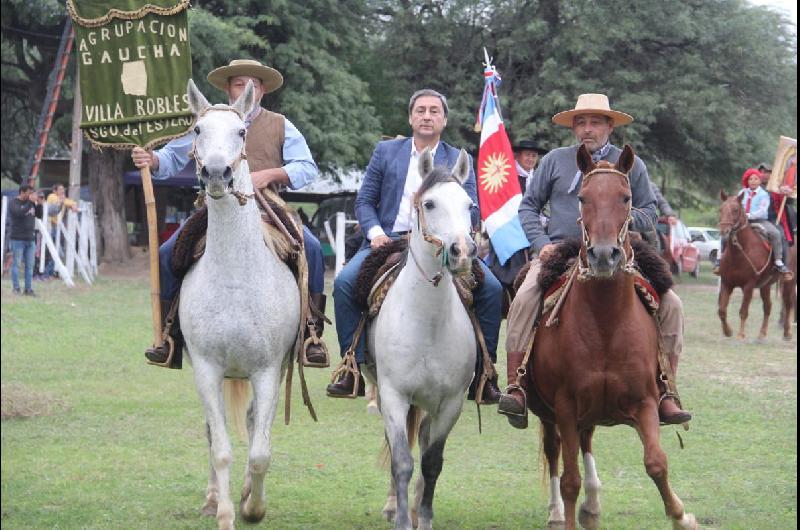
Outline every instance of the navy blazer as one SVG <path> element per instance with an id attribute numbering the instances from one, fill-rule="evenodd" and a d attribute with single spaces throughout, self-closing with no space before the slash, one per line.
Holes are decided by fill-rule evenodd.
<path id="1" fill-rule="evenodd" d="M 385 140 L 378 143 L 369 163 L 355 203 L 355 214 L 365 238 L 371 228 L 379 225 L 387 235 L 393 232 L 393 228 L 397 218 L 410 162 L 412 138 Z M 446 165 L 450 169 L 456 165 L 460 150 L 441 141 L 434 157 L 434 165 Z M 477 204 L 476 181 L 471 156 L 469 162 L 469 175 L 463 186 L 474 203 L 471 213 L 473 227 L 478 225 L 479 215 Z"/>

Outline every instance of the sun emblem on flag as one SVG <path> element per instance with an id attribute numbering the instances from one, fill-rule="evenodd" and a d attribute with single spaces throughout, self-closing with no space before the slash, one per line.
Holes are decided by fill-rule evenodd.
<path id="1" fill-rule="evenodd" d="M 507 182 L 510 166 L 507 159 L 503 153 L 496 153 L 488 156 L 483 165 L 480 177 L 482 187 L 489 193 L 495 193 Z"/>

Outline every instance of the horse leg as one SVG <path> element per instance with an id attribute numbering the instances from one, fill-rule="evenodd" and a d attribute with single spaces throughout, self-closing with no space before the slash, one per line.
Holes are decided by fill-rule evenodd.
<path id="1" fill-rule="evenodd" d="M 542 441 L 542 445 L 546 460 L 546 470 L 549 474 L 550 492 L 550 501 L 548 507 L 548 527 L 558 527 L 563 526 L 565 521 L 564 510 L 564 505 L 560 491 L 560 479 L 558 475 L 558 465 L 561 449 L 561 441 L 555 424 L 551 423 L 541 422 Z"/>
<path id="2" fill-rule="evenodd" d="M 767 341 L 766 340 L 768 325 L 772 307 L 771 292 L 771 285 L 765 285 L 760 288 L 760 293 L 762 301 L 763 311 L 763 319 L 759 334 L 759 342 Z"/>
<path id="3" fill-rule="evenodd" d="M 576 503 L 580 491 L 581 479 L 578 463 L 579 442 L 578 437 L 576 412 L 574 402 L 556 402 L 556 419 L 562 442 L 562 451 L 563 471 L 561 476 L 560 491 L 564 503 L 565 513 L 565 530 L 574 530 L 576 526 Z"/>
<path id="4" fill-rule="evenodd" d="M 213 453 L 211 450 L 211 438 L 210 427 L 208 423 L 206 423 L 206 434 L 209 452 L 209 466 L 210 470 L 209 474 L 209 478 L 206 491 L 206 500 L 201 510 L 201 513 L 206 516 L 215 517 L 217 512 L 219 490 L 217 476 L 213 464 Z"/>
<path id="5" fill-rule="evenodd" d="M 391 473 L 395 485 L 397 501 L 395 521 L 395 528 L 405 530 L 411 530 L 412 526 L 409 515 L 408 492 L 408 487 L 413 471 L 413 460 L 408 442 L 406 423 L 409 406 L 408 402 L 392 390 L 384 387 L 380 389 L 382 414 L 384 419 L 385 431 L 391 454 Z"/>
<path id="6" fill-rule="evenodd" d="M 411 509 L 411 513 L 412 523 L 415 528 L 419 528 L 419 515 L 425 489 L 425 475 L 422 471 L 417 478 L 415 485 L 415 496 L 413 505 Z M 419 451 L 421 456 L 425 454 L 430 444 L 430 429 L 432 416 L 425 414 L 420 424 L 418 437 Z"/>
<path id="7" fill-rule="evenodd" d="M 210 437 L 210 458 L 212 467 L 217 479 L 218 493 L 218 502 L 216 514 L 219 529 L 233 530 L 235 514 L 230 496 L 230 467 L 232 460 L 232 454 L 230 442 L 226 431 L 222 393 L 223 374 L 221 369 L 213 365 L 200 356 L 196 356 L 193 360 L 193 370 L 198 393 L 205 408 L 208 430 Z"/>
<path id="8" fill-rule="evenodd" d="M 251 407 L 253 420 L 250 432 L 250 444 L 245 485 L 241 495 L 240 510 L 243 520 L 253 523 L 261 521 L 265 514 L 266 506 L 264 488 L 264 479 L 271 461 L 271 450 L 270 431 L 275 415 L 280 387 L 280 368 L 265 370 L 250 377 L 254 393 Z"/>
<path id="9" fill-rule="evenodd" d="M 421 473 L 424 479 L 424 487 L 419 512 L 419 530 L 432 530 L 432 523 L 434 515 L 433 508 L 433 499 L 437 481 L 443 466 L 443 453 L 447 438 L 460 415 L 463 403 L 463 396 L 459 395 L 442 403 L 436 415 L 431 419 L 427 442 L 425 448 L 420 447 Z"/>
<path id="10" fill-rule="evenodd" d="M 656 403 L 654 399 L 639 411 L 635 427 L 643 444 L 644 454 L 644 463 L 646 471 L 656 485 L 661 495 L 665 508 L 666 515 L 672 519 L 674 530 L 693 530 L 698 528 L 694 516 L 689 513 L 685 512 L 683 503 L 672 490 L 668 481 L 668 464 L 666 455 L 660 446 L 659 439 L 659 421 Z"/>
<path id="11" fill-rule="evenodd" d="M 390 475 L 390 483 L 386 502 L 382 510 L 382 515 L 386 521 L 391 522 L 395 521 L 397 510 L 397 496 L 395 483 L 393 478 Z"/>
<path id="12" fill-rule="evenodd" d="M 732 330 L 727 321 L 727 309 L 733 289 L 734 288 L 723 283 L 721 283 L 718 301 L 718 314 L 721 321 L 724 337 L 732 337 Z"/>
<path id="13" fill-rule="evenodd" d="M 580 432 L 580 443 L 584 466 L 584 480 L 583 484 L 586 497 L 579 510 L 579 522 L 582 527 L 588 529 L 595 529 L 599 528 L 601 510 L 600 497 L 601 482 L 596 470 L 595 460 L 592 454 L 592 438 L 594 431 L 594 427 Z"/>
<path id="14" fill-rule="evenodd" d="M 746 335 L 745 332 L 745 326 L 749 311 L 749 306 L 751 302 L 753 294 L 753 286 L 748 286 L 743 288 L 743 297 L 739 313 L 740 319 L 740 327 L 737 336 L 738 340 L 744 340 Z"/>

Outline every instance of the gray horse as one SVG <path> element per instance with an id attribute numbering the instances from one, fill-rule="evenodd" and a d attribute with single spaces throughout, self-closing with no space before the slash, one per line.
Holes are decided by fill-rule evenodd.
<path id="1" fill-rule="evenodd" d="M 452 282 L 452 275 L 469 272 L 477 248 L 470 236 L 470 208 L 473 202 L 461 186 L 469 174 L 469 158 L 463 149 L 451 175 L 445 168 L 434 168 L 431 152 L 427 149 L 421 154 L 419 172 L 424 179 L 414 201 L 413 228 L 410 238 L 408 260 L 387 295 L 380 312 L 368 329 L 367 338 L 368 350 L 374 355 L 374 363 L 365 367 L 367 378 L 378 385 L 380 409 L 384 420 L 386 437 L 391 454 L 392 487 L 383 514 L 388 519 L 395 519 L 396 529 L 411 529 L 413 515 L 418 515 L 418 529 L 432 529 L 434 489 L 443 464 L 443 452 L 446 440 L 461 413 L 465 393 L 473 377 L 477 346 L 470 319 Z M 413 469 L 411 446 L 417 427 L 421 459 L 421 475 L 417 482 L 414 514 L 409 514 L 408 487 Z"/>
<path id="2" fill-rule="evenodd" d="M 254 201 L 251 176 L 244 154 L 246 127 L 243 119 L 257 104 L 251 82 L 233 105 L 210 105 L 191 80 L 188 84 L 189 105 L 197 117 L 194 151 L 198 175 L 207 193 L 208 223 L 205 253 L 185 277 L 181 293 L 180 320 L 199 395 L 205 408 L 210 448 L 210 473 L 203 513 L 217 516 L 219 529 L 233 529 L 235 516 L 230 491 L 231 445 L 226 431 L 222 382 L 232 390 L 233 402 L 227 403 L 230 410 L 242 416 L 247 398 L 246 378 L 252 383 L 253 397 L 247 413 L 249 452 L 240 507 L 242 518 L 251 522 L 261 521 L 265 513 L 264 478 L 271 459 L 270 429 L 275 416 L 282 376 L 298 333 L 300 316 L 300 295 L 293 275 L 272 249 L 265 244 L 259 212 Z"/>

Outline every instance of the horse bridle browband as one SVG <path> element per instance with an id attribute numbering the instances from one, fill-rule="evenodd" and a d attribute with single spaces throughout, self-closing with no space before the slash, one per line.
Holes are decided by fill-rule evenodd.
<path id="1" fill-rule="evenodd" d="M 622 249 L 623 254 L 625 254 L 625 248 L 624 244 L 629 234 L 629 226 L 633 222 L 632 211 L 632 199 L 628 204 L 627 216 L 618 233 L 616 242 L 618 247 Z M 580 251 L 577 259 L 578 263 L 579 279 L 585 280 L 593 276 L 584 255 Z M 581 228 L 583 245 L 584 250 L 590 248 L 590 240 L 586 226 L 583 220 L 582 209 L 582 204 L 579 200 L 578 207 L 580 215 L 577 221 Z M 598 173 L 612 173 L 622 176 L 629 184 L 629 179 L 628 174 L 609 168 L 597 168 L 584 175 L 583 180 L 584 186 L 590 177 Z M 634 260 L 634 252 L 631 246 L 631 251 L 629 256 L 626 255 L 626 261 L 622 271 L 629 274 L 635 273 Z"/>
<path id="2" fill-rule="evenodd" d="M 206 196 L 204 185 L 200 177 L 204 164 L 201 159 L 197 156 L 196 149 L 196 137 L 187 156 L 196 160 L 196 175 L 201 189 L 200 190 L 198 200 L 204 201 Z M 245 119 L 244 115 L 234 107 L 222 105 L 215 105 L 207 108 L 197 115 L 197 120 L 202 119 L 209 111 L 227 111 L 235 113 L 243 122 Z M 239 166 L 242 161 L 247 159 L 246 150 L 246 133 L 243 139 L 242 148 L 237 158 L 233 160 L 232 173 L 238 171 Z M 227 191 L 236 198 L 241 206 L 245 205 L 247 201 L 254 194 L 245 194 L 236 190 Z"/>

